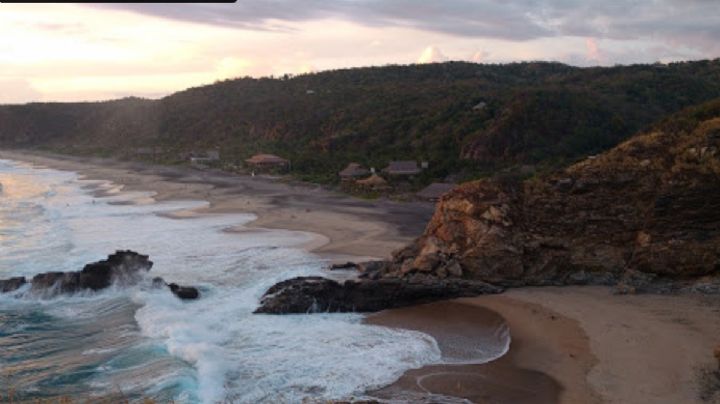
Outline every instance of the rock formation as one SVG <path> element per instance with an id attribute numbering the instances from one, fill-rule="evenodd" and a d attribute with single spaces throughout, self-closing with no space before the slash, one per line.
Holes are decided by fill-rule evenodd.
<path id="1" fill-rule="evenodd" d="M 14 291 L 18 289 L 27 283 L 27 282 L 25 277 L 14 277 L 4 280 L 0 280 L 0 293 L 5 293 Z"/>
<path id="2" fill-rule="evenodd" d="M 186 300 L 193 300 L 199 298 L 199 292 L 197 288 L 193 287 L 185 286 L 181 286 L 174 283 L 171 283 L 167 285 L 171 292 L 176 296 L 181 299 Z"/>
<path id="3" fill-rule="evenodd" d="M 415 273 L 427 274 L 441 279 L 452 278 L 474 279 L 505 286 L 585 284 L 618 284 L 621 292 L 693 290 L 720 293 L 720 100 L 675 117 L 601 155 L 586 159 L 555 175 L 525 180 L 482 180 L 465 184 L 442 198 L 424 234 L 409 246 L 396 252 L 382 276 L 402 278 Z"/>
<path id="4" fill-rule="evenodd" d="M 132 251 L 118 251 L 106 259 L 86 265 L 81 271 L 67 272 L 54 272 L 42 273 L 34 276 L 31 282 L 31 289 L 32 293 L 44 294 L 73 293 L 85 290 L 91 290 L 95 291 L 109 287 L 113 283 L 123 286 L 137 284 L 151 268 L 153 264 L 146 255 L 142 255 Z"/>
<path id="5" fill-rule="evenodd" d="M 587 284 L 615 285 L 619 293 L 688 291 L 720 294 L 720 99 L 681 113 L 599 156 L 592 156 L 558 173 L 524 180 L 501 177 L 466 183 L 442 197 L 423 235 L 408 246 L 395 252 L 389 262 L 372 262 L 355 265 L 362 279 L 341 284 L 324 278 L 297 278 L 282 282 L 269 289 L 256 312 L 267 313 L 322 311 L 370 311 L 445 298 L 498 292 L 500 287 Z"/>
<path id="6" fill-rule="evenodd" d="M 30 293 L 46 297 L 50 297 L 60 294 L 69 294 L 84 291 L 95 291 L 104 289 L 114 284 L 120 286 L 132 286 L 142 281 L 153 265 L 148 256 L 127 250 L 128 251 L 118 251 L 104 260 L 88 264 L 80 271 L 62 272 L 48 272 L 35 275 L 30 282 Z M 153 286 L 167 286 L 173 294 L 182 299 L 195 299 L 199 297 L 199 291 L 193 287 L 180 286 L 176 284 L 166 284 L 162 278 L 153 278 Z M 6 293 L 18 290 L 28 282 L 24 276 L 0 280 L 0 293 Z"/>
<path id="7" fill-rule="evenodd" d="M 320 277 L 298 277 L 280 282 L 269 289 L 262 298 L 261 305 L 255 312 L 273 314 L 323 312 L 369 312 L 450 298 L 472 296 L 491 293 L 500 293 L 502 289 L 483 282 L 454 279 L 440 280 L 422 277 L 415 277 L 411 279 L 349 280 L 342 283 Z"/>

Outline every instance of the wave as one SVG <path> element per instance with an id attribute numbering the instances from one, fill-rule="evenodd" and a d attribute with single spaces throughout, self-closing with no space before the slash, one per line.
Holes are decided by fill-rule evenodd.
<path id="1" fill-rule="evenodd" d="M 132 249 L 149 255 L 155 264 L 149 276 L 161 276 L 169 281 L 201 287 L 202 299 L 191 302 L 180 301 L 166 290 L 153 290 L 139 286 L 46 299 L 29 296 L 26 289 L 0 298 L 0 365 L 12 375 L 0 380 L 3 386 L 12 385 L 28 399 L 65 395 L 80 397 L 121 393 L 128 398 L 144 396 L 189 403 L 228 400 L 236 402 L 298 402 L 304 399 L 343 398 L 391 383 L 406 370 L 442 360 L 436 340 L 426 334 L 361 324 L 362 316 L 354 314 L 326 314 L 307 316 L 265 316 L 252 314 L 263 291 L 277 281 L 292 276 L 322 274 L 323 260 L 299 248 L 313 237 L 307 233 L 279 230 L 256 232 L 229 232 L 256 218 L 249 214 L 204 215 L 182 220 L 166 217 L 168 213 L 206 206 L 204 201 L 151 202 L 153 193 L 109 191 L 99 198 L 94 189 L 115 190 L 113 184 L 82 180 L 75 174 L 0 161 L 0 181 L 7 184 L 0 206 L 8 220 L 0 220 L 0 277 L 82 269 L 85 263 L 97 261 L 116 249 Z"/>

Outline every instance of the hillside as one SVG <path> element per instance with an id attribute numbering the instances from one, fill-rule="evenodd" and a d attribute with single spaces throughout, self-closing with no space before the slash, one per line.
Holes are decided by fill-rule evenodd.
<path id="1" fill-rule="evenodd" d="M 140 159 L 148 157 L 136 154 L 139 147 L 158 146 L 160 162 L 173 163 L 184 153 L 218 147 L 225 163 L 236 163 L 259 151 L 278 153 L 292 160 L 296 172 L 315 175 L 318 180 L 334 179 L 336 171 L 352 160 L 380 168 L 392 159 L 414 159 L 431 161 L 425 180 L 460 173 L 459 178 L 471 178 L 496 168 L 522 164 L 556 166 L 608 149 L 649 124 L 680 109 L 720 96 L 720 60 L 656 65 L 641 65 L 604 68 L 578 68 L 555 63 L 531 63 L 492 65 L 452 62 L 438 64 L 347 69 L 292 77 L 229 80 L 176 93 L 156 101 L 132 98 L 98 103 L 38 103 L 19 106 L 0 106 L 0 147 L 38 148 L 72 154 L 110 155 Z"/>
<path id="2" fill-rule="evenodd" d="M 442 198 L 424 234 L 415 243 L 396 253 L 389 275 L 403 277 L 415 274 L 431 274 L 440 278 L 453 277 L 480 280 L 507 286 L 569 284 L 613 284 L 620 282 L 624 291 L 643 290 L 668 291 L 686 288 L 707 292 L 720 292 L 720 98 L 674 115 L 598 157 L 589 158 L 555 174 L 521 181 L 488 179 L 467 183 Z"/>

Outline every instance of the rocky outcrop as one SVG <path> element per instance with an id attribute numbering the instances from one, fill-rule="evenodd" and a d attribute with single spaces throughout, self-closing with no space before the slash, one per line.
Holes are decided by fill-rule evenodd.
<path id="1" fill-rule="evenodd" d="M 199 290 L 197 288 L 189 286 L 181 286 L 174 283 L 167 284 L 164 279 L 160 277 L 155 277 L 152 281 L 152 286 L 155 288 L 160 288 L 167 287 L 174 295 L 183 300 L 193 300 L 199 298 L 200 294 Z"/>
<path id="2" fill-rule="evenodd" d="M 660 125 L 650 132 L 637 136 L 602 155 L 587 159 L 557 174 L 523 181 L 503 179 L 483 180 L 465 184 L 442 198 L 424 234 L 409 246 L 396 252 L 382 276 L 402 278 L 419 273 L 442 279 L 455 278 L 478 280 L 505 286 L 587 284 L 618 284 L 623 292 L 689 290 L 711 293 L 720 292 L 720 102 L 714 102 Z"/>
<path id="3" fill-rule="evenodd" d="M 31 282 L 31 292 L 36 294 L 51 295 L 63 293 L 73 293 L 86 290 L 97 291 L 108 287 L 113 284 L 128 286 L 138 283 L 151 268 L 153 264 L 146 255 L 142 255 L 129 250 L 127 251 L 118 251 L 114 254 L 110 255 L 107 259 L 86 265 L 81 271 L 67 272 L 54 272 L 42 273 L 34 276 Z"/>
<path id="4" fill-rule="evenodd" d="M 324 312 L 369 312 L 451 298 L 473 296 L 482 294 L 499 293 L 502 289 L 483 282 L 454 279 L 438 280 L 425 277 L 415 277 L 411 279 L 349 280 L 342 283 L 320 277 L 297 277 L 279 283 L 270 288 L 263 296 L 260 307 L 254 312 L 274 314 Z"/>
<path id="5" fill-rule="evenodd" d="M 169 283 L 168 287 L 173 294 L 179 298 L 185 300 L 193 300 L 199 298 L 199 292 L 197 288 L 193 287 L 185 286 L 181 286 L 174 283 Z"/>
<path id="6" fill-rule="evenodd" d="M 720 104 L 718 100 L 675 117 L 599 156 L 593 156 L 556 174 L 523 180 L 502 177 L 463 184 L 442 197 L 423 235 L 408 246 L 395 252 L 391 260 L 342 265 L 360 271 L 360 280 L 342 283 L 316 277 L 290 279 L 273 286 L 263 297 L 258 313 L 301 313 L 317 311 L 372 311 L 446 298 L 499 292 L 501 287 L 602 284 L 616 286 L 619 293 L 688 291 L 706 293 L 720 293 Z"/>
<path id="7" fill-rule="evenodd" d="M 27 283 L 26 278 L 24 277 L 14 277 L 4 280 L 0 280 L 0 293 L 6 293 L 14 291 L 18 289 Z"/>
<path id="8" fill-rule="evenodd" d="M 717 362 L 718 366 L 718 370 L 720 370 L 720 345 L 718 345 L 714 350 L 714 356 Z"/>
<path id="9" fill-rule="evenodd" d="M 35 275 L 30 282 L 30 293 L 46 297 L 50 297 L 60 294 L 70 294 L 83 291 L 97 291 L 107 288 L 112 285 L 125 286 L 132 286 L 142 281 L 153 265 L 148 256 L 129 251 L 118 251 L 104 260 L 86 265 L 81 271 L 61 272 L 48 272 Z M 153 287 L 167 287 L 173 294 L 182 299 L 196 299 L 200 296 L 197 288 L 188 286 L 180 286 L 174 283 L 168 284 L 161 278 L 157 277 L 152 280 Z M 18 290 L 28 282 L 24 276 L 0 280 L 0 293 L 6 293 Z"/>

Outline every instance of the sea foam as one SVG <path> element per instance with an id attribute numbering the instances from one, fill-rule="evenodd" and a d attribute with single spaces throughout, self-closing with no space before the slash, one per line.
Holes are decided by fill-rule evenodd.
<path id="1" fill-rule="evenodd" d="M 165 290 L 153 290 L 137 287 L 39 300 L 22 293 L 0 297 L 0 315 L 17 319 L 0 325 L 0 366 L 10 370 L 25 367 L 32 371 L 11 381 L 37 397 L 52 394 L 111 394 L 119 388 L 127 397 L 147 395 L 183 402 L 298 402 L 305 398 L 342 398 L 391 383 L 406 370 L 442 360 L 436 341 L 426 334 L 361 324 L 362 316 L 355 314 L 327 314 L 276 316 L 252 314 L 262 293 L 275 282 L 293 276 L 323 274 L 324 260 L 299 248 L 313 239 L 309 233 L 278 230 L 239 232 L 224 231 L 244 226 L 255 218 L 252 214 L 205 215 L 175 220 L 166 214 L 207 205 L 203 201 L 152 202 L 152 193 L 126 193 L 105 182 L 83 180 L 73 173 L 41 168 L 0 160 L 0 181 L 5 185 L 0 201 L 0 277 L 20 275 L 31 276 L 39 272 L 79 270 L 86 263 L 101 259 L 116 249 L 132 249 L 149 255 L 155 264 L 150 276 L 162 276 L 168 281 L 199 286 L 202 299 L 183 303 Z M 50 340 L 53 349 L 43 359 L 31 353 Z M 109 197 L 98 198 L 92 191 L 101 187 Z M 22 334 L 28 341 L 18 346 L 14 341 Z"/>

